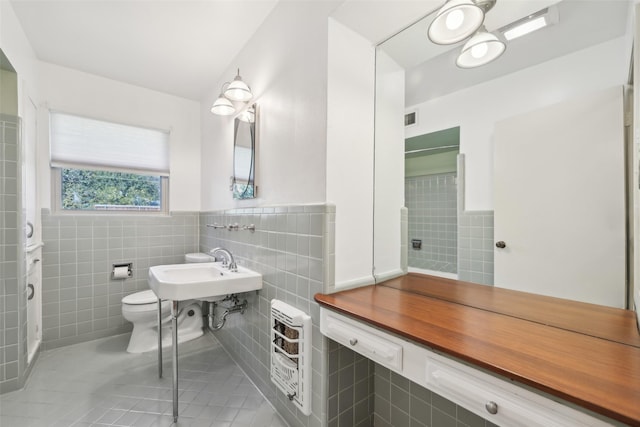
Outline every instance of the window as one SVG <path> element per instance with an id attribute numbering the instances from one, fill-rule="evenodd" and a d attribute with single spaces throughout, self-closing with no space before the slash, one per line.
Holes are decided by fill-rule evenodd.
<path id="1" fill-rule="evenodd" d="M 169 142 L 169 134 L 161 131 L 113 123 L 55 112 L 50 112 L 51 138 L 51 166 L 54 170 L 54 209 L 59 212 L 97 211 L 104 212 L 168 212 Z"/>
<path id="2" fill-rule="evenodd" d="M 136 211 L 157 212 L 161 211 L 162 197 L 162 178 L 158 176 L 150 176 L 137 174 L 105 171 L 62 168 L 60 185 L 61 191 L 61 210 L 96 210 L 107 211 L 111 210 L 126 211 Z"/>

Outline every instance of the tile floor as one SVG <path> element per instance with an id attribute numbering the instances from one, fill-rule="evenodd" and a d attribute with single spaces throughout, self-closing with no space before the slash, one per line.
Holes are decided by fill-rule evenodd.
<path id="1" fill-rule="evenodd" d="M 179 421 L 173 425 L 171 367 L 170 350 L 164 350 L 164 378 L 159 379 L 157 373 L 157 354 L 153 352 L 135 355 L 125 352 L 129 336 L 125 334 L 42 352 L 23 390 L 0 395 L 0 427 L 123 426 L 147 427 L 151 426 L 286 427 L 286 424 L 211 334 L 180 345 L 179 372 Z"/>

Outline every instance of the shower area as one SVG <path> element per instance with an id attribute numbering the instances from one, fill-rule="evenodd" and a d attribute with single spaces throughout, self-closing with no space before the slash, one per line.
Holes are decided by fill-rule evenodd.
<path id="1" fill-rule="evenodd" d="M 459 127 L 456 127 L 405 139 L 405 203 L 408 213 L 407 259 L 409 271 L 421 273 L 438 275 L 451 278 L 457 278 L 458 215 L 457 198 L 457 156 L 459 152 Z"/>

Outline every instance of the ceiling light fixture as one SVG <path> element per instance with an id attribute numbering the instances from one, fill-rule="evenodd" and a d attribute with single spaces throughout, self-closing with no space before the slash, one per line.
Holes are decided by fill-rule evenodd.
<path id="1" fill-rule="evenodd" d="M 461 68 L 473 68 L 484 65 L 495 60 L 503 54 L 506 48 L 506 44 L 495 35 L 486 31 L 483 25 L 474 36 L 465 43 L 459 56 L 456 61 L 456 65 Z"/>
<path id="2" fill-rule="evenodd" d="M 476 32 L 484 22 L 485 15 L 495 4 L 497 0 L 448 0 L 440 9 L 428 29 L 428 37 L 434 43 L 444 45 L 453 44 L 461 41 L 467 38 Z"/>
<path id="3" fill-rule="evenodd" d="M 220 95 L 216 100 L 211 108 L 211 112 L 218 115 L 233 115 L 237 110 L 233 103 L 230 101 L 247 102 L 253 97 L 250 87 L 242 80 L 238 69 L 237 74 L 233 81 L 229 82 L 225 82 L 222 86 Z"/>
<path id="4" fill-rule="evenodd" d="M 542 16 L 537 18 L 527 21 L 513 28 L 508 30 L 503 33 L 507 41 L 509 41 L 514 39 L 525 35 L 547 26 L 546 17 Z"/>
<path id="5" fill-rule="evenodd" d="M 517 38 L 551 25 L 558 22 L 557 8 L 553 7 L 546 8 L 526 17 L 512 23 L 504 27 L 499 30 L 504 36 L 507 41 L 510 41 Z"/>

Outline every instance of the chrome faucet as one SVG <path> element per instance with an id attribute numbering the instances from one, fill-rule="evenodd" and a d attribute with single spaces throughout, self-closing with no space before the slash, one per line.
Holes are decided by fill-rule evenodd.
<path id="1" fill-rule="evenodd" d="M 218 247 L 211 250 L 209 253 L 215 257 L 220 251 L 224 256 L 222 266 L 226 266 L 228 260 L 228 269 L 232 272 L 237 272 L 237 265 L 235 261 L 233 256 L 230 251 L 222 247 Z"/>

